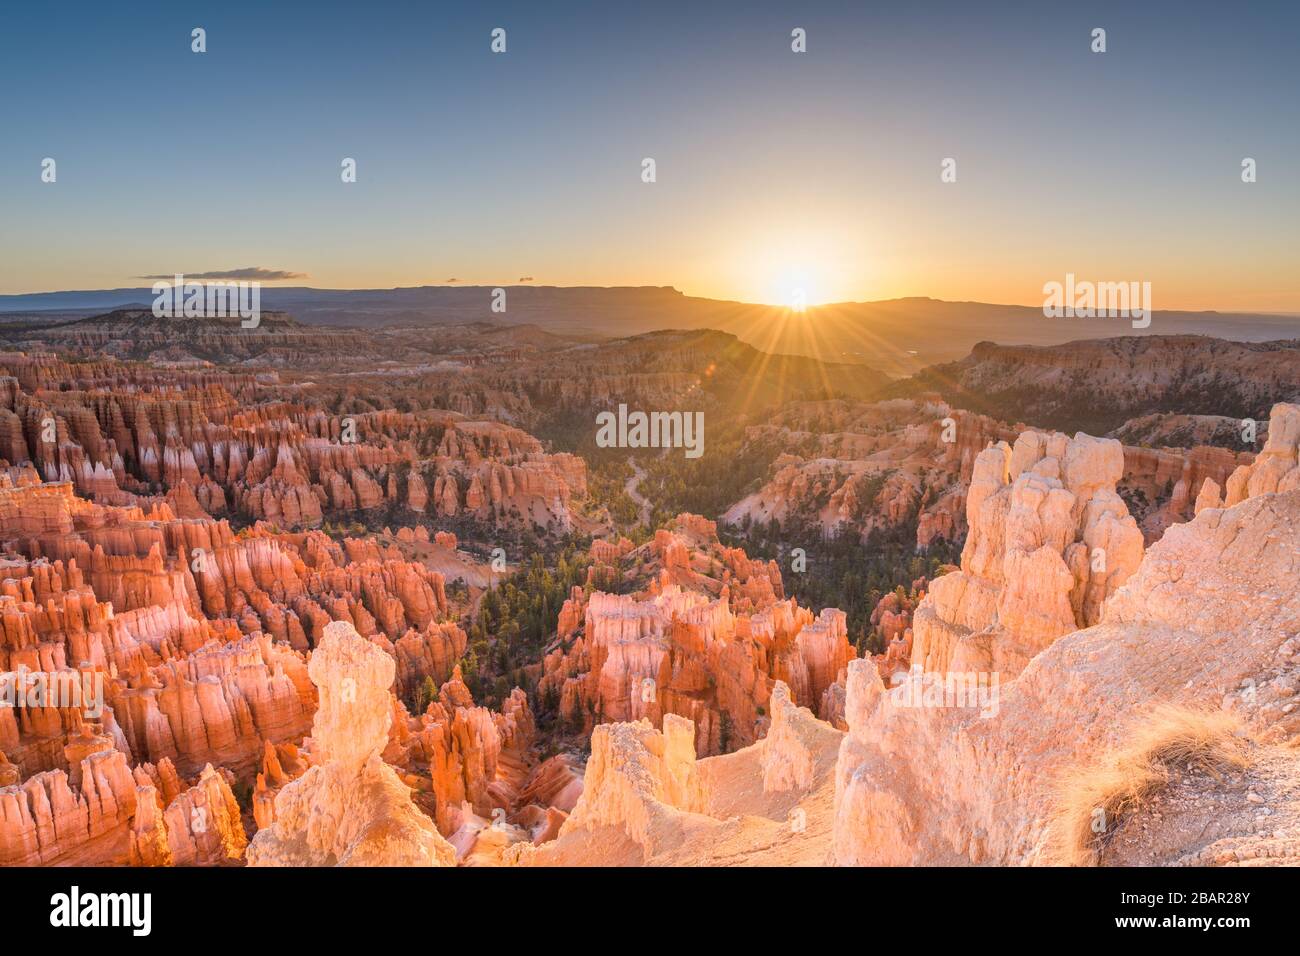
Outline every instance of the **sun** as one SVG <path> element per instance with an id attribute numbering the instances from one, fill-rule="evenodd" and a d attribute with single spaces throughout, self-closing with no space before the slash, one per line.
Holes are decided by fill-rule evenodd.
<path id="1" fill-rule="evenodd" d="M 806 264 L 790 264 L 779 270 L 774 278 L 776 286 L 776 294 L 774 304 L 783 305 L 798 313 L 804 313 L 810 305 L 820 304 L 817 294 L 817 283 L 812 271 Z"/>
<path id="2" fill-rule="evenodd" d="M 854 264 L 863 261 L 854 255 L 856 250 L 833 235 L 791 228 L 781 232 L 745 236 L 733 253 L 733 281 L 742 300 L 784 308 L 799 314 L 828 303 L 847 300 L 853 293 L 853 283 L 862 270 Z"/>
<path id="3" fill-rule="evenodd" d="M 803 261 L 784 261 L 779 264 L 760 269 L 747 298 L 763 304 L 786 308 L 796 313 L 803 313 L 812 307 L 823 304 L 822 294 L 827 285 L 826 279 L 813 264 Z"/>

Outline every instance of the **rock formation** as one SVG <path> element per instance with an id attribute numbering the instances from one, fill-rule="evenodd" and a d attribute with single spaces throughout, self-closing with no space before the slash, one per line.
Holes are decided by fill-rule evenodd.
<path id="1" fill-rule="evenodd" d="M 321 699 L 311 728 L 318 761 L 300 778 L 286 785 L 276 797 L 272 827 L 259 831 L 248 849 L 248 864 L 254 866 L 453 866 L 456 853 L 411 801 L 411 792 L 379 755 L 387 742 L 391 713 L 388 690 L 396 676 L 394 660 L 344 622 L 328 624 L 325 635 L 311 657 L 309 672 Z"/>
<path id="2" fill-rule="evenodd" d="M 879 403 L 860 366 L 826 366 L 758 353 L 720 333 L 664 333 L 596 344 L 515 328 L 447 327 L 433 344 L 425 333 L 311 330 L 272 313 L 261 335 L 242 336 L 228 322 L 173 328 L 132 310 L 91 321 L 0 332 L 26 350 L 0 354 L 0 674 L 38 673 L 67 693 L 0 709 L 0 864 L 315 865 L 1057 863 L 1061 782 L 1131 745 L 1154 701 L 1241 717 L 1258 761 L 1222 787 L 1257 786 L 1284 823 L 1294 819 L 1286 745 L 1299 733 L 1295 532 L 1300 514 L 1300 405 L 1277 404 L 1262 450 L 1228 443 L 1234 418 L 1295 392 L 1294 346 L 1157 339 L 1033 350 L 983 346 L 954 372 L 959 390 L 997 411 L 1008 387 L 1027 389 L 1035 422 L 1085 414 L 1108 419 L 1206 394 L 1230 374 L 1222 409 L 1107 424 L 1129 443 L 1021 429 L 943 401 L 924 377 Z M 869 619 L 886 652 L 857 661 L 844 612 L 804 607 L 787 595 L 778 566 L 722 544 L 712 521 L 684 513 L 639 545 L 610 531 L 606 504 L 588 496 L 586 465 L 529 435 L 622 401 L 645 407 L 724 409 L 737 381 L 777 403 L 770 417 L 751 420 L 741 458 L 774 466 L 725 516 L 732 525 L 772 521 L 817 533 L 912 539 L 920 549 L 966 539 L 960 567 L 883 597 Z M 501 655 L 501 635 L 488 634 L 490 676 L 538 688 L 534 699 L 459 666 L 478 627 L 479 589 L 501 580 L 480 557 L 492 547 L 572 532 L 593 537 L 586 582 L 569 593 L 541 659 Z M 1249 808 L 1161 845 L 1167 862 L 1296 860 L 1294 837 L 1262 832 Z M 1098 859 L 1138 863 L 1148 814 L 1114 822 Z M 1212 792 L 1215 784 L 1178 772 L 1170 790 Z M 1084 388 L 1116 398 L 1102 407 L 1080 401 Z"/>
<path id="3" fill-rule="evenodd" d="M 1198 514 L 1209 508 L 1229 507 L 1259 495 L 1300 491 L 1300 404 L 1279 403 L 1273 407 L 1268 428 L 1268 438 L 1263 450 L 1253 462 L 1237 467 L 1227 479 L 1223 488 L 1212 480 L 1207 480 L 1196 498 L 1194 511 Z"/>
<path id="4" fill-rule="evenodd" d="M 905 695 L 906 685 L 888 691 L 866 661 L 850 663 L 847 710 L 849 733 L 841 748 L 837 770 L 834 857 L 839 864 L 1016 864 L 1054 861 L 1049 823 L 1060 797 L 1059 781 L 1135 734 L 1152 702 L 1237 711 L 1263 743 L 1295 740 L 1300 724 L 1292 699 L 1300 680 L 1300 594 L 1293 585 L 1298 571 L 1295 532 L 1300 525 L 1300 492 L 1256 497 L 1228 510 L 1208 509 L 1190 523 L 1173 526 L 1105 605 L 1098 623 L 1059 638 L 1035 657 L 1017 678 L 1000 686 L 989 707 L 931 704 Z M 1192 835 L 1184 852 L 1198 857 L 1214 839 Z M 1289 852 L 1300 860 L 1300 845 Z"/>
<path id="5" fill-rule="evenodd" d="M 594 731 L 582 796 L 554 840 L 537 846 L 521 843 L 504 852 L 505 863 L 534 866 L 610 865 L 725 865 L 741 862 L 757 865 L 818 865 L 826 862 L 835 752 L 844 735 L 792 703 L 788 689 L 778 681 L 773 692 L 771 730 L 765 738 L 730 755 L 697 759 L 692 722 L 671 713 L 664 718 L 662 732 L 645 721 L 601 725 Z"/>
<path id="6" fill-rule="evenodd" d="M 1213 446 L 1232 451 L 1254 451 L 1255 443 L 1245 441 L 1248 434 L 1241 419 L 1218 415 L 1163 413 L 1157 412 L 1143 415 L 1125 422 L 1104 436 L 1117 439 L 1127 446 L 1139 446 L 1144 448 Z M 1267 435 L 1268 423 L 1261 421 L 1254 430 L 1257 441 L 1263 441 Z"/>
<path id="7" fill-rule="evenodd" d="M 81 761 L 74 779 L 62 770 L 44 771 L 19 784 L 17 772 L 0 775 L 0 865 L 216 865 L 241 862 L 247 841 L 238 806 L 230 786 L 230 774 L 207 766 L 190 786 L 179 777 L 170 761 L 140 764 L 132 771 L 123 752 L 109 748 L 95 751 Z"/>
<path id="8" fill-rule="evenodd" d="M 390 751 L 387 759 L 422 778 L 433 799 L 433 816 L 441 832 L 449 837 L 472 818 L 494 820 L 500 811 L 512 816 L 520 807 L 519 798 L 531 762 L 529 749 L 535 738 L 534 718 L 523 691 L 517 687 L 503 703 L 499 713 L 475 704 L 458 666 L 440 689 L 438 698 L 413 720 L 401 715 L 407 726 L 401 728 L 396 743 L 401 752 Z"/>
<path id="9" fill-rule="evenodd" d="M 1005 345 L 988 342 L 977 344 L 966 359 L 925 370 L 914 382 L 917 388 L 933 388 L 955 405 L 980 408 L 1005 418 L 1012 416 L 1041 426 L 1105 434 L 1154 408 L 1178 409 L 1181 413 L 1263 421 L 1272 402 L 1300 399 L 1300 358 L 1295 341 L 1237 342 L 1196 335 L 1148 335 L 1077 341 L 1051 346 Z"/>
<path id="10" fill-rule="evenodd" d="M 1222 488 L 1236 469 L 1253 461 L 1254 453 L 1207 446 L 1156 449 L 1124 446 L 1124 474 L 1117 489 L 1142 529 L 1147 545 L 1157 540 L 1170 525 L 1188 520 L 1195 515 L 1194 503 L 1207 486 Z"/>
<path id="11" fill-rule="evenodd" d="M 940 539 L 959 543 L 965 530 L 964 495 L 977 454 L 993 441 L 1014 439 L 1017 428 L 946 405 L 933 396 L 914 401 L 894 400 L 871 403 L 836 401 L 789 404 L 768 423 L 747 429 L 748 448 L 779 448 L 769 482 L 728 509 L 722 521 L 734 526 L 772 521 L 808 525 L 826 537 L 849 530 L 865 539 L 877 532 L 892 532 L 915 522 L 917 547 L 927 547 Z"/>
<path id="12" fill-rule="evenodd" d="M 24 782 L 0 788 L 0 865 L 97 865 L 127 862 L 131 822 L 136 810 L 137 789 L 124 753 L 116 750 L 102 750 L 84 758 L 80 770 L 81 787 L 73 789 L 68 776 L 63 770 L 45 771 L 32 776 Z"/>
<path id="13" fill-rule="evenodd" d="M 937 578 L 914 616 L 912 665 L 928 672 L 999 673 L 1004 680 L 1020 672 L 1029 660 L 1062 635 L 1097 622 L 1103 602 L 1132 575 L 1142 556 L 1143 538 L 1114 487 L 1123 473 L 1123 452 L 1118 442 L 1081 435 L 1074 437 L 1024 432 L 1012 447 L 1003 442 L 978 454 L 966 506 L 970 531 L 962 554 L 961 571 Z"/>
<path id="14" fill-rule="evenodd" d="M 263 521 L 284 528 L 317 527 L 331 513 L 371 512 L 387 504 L 401 504 L 412 511 L 472 519 L 486 526 L 552 527 L 566 531 L 571 525 L 570 501 L 586 496 L 585 463 L 570 454 L 547 455 L 534 437 L 501 422 L 467 420 L 456 411 L 375 412 L 330 416 L 307 404 L 249 402 L 259 385 L 254 376 L 148 370 L 107 362 L 91 367 L 62 363 L 52 356 L 0 353 L 0 374 L 13 376 L 0 409 L 0 457 L 14 464 L 29 460 L 46 482 L 69 481 L 80 495 L 107 504 L 123 505 L 164 498 L 184 517 L 227 517 Z M 117 388 L 123 379 L 131 379 L 137 390 Z"/>
<path id="15" fill-rule="evenodd" d="M 242 823 L 240 809 L 230 787 L 229 775 L 206 766 L 195 784 L 164 803 L 166 786 L 160 794 L 163 765 L 154 772 L 151 764 L 135 771 L 138 783 L 136 809 L 131 837 L 130 860 L 132 865 L 175 865 L 180 866 L 232 864 L 242 862 L 248 842 Z"/>
<path id="16" fill-rule="evenodd" d="M 818 709 L 829 687 L 839 679 L 854 651 L 847 640 L 844 613 L 829 608 L 817 616 L 782 597 L 781 575 L 774 563 L 750 561 L 741 550 L 721 547 L 712 522 L 684 514 L 641 549 L 622 554 L 627 581 L 646 585 L 635 593 L 576 592 L 560 612 L 559 644 L 545 659 L 538 694 L 556 698 L 562 719 L 584 738 L 600 723 L 646 719 L 657 728 L 668 714 L 677 714 L 694 722 L 698 756 L 722 753 L 759 740 L 768 724 L 767 703 L 776 680 L 786 681 L 799 704 Z"/>

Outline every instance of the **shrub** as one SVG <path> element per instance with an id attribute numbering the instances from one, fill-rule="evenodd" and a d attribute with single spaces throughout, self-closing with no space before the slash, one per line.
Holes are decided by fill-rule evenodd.
<path id="1" fill-rule="evenodd" d="M 1240 717 L 1225 711 L 1204 711 L 1163 703 L 1138 720 L 1128 742 L 1094 763 L 1065 773 L 1059 782 L 1057 804 L 1048 824 L 1052 861 L 1063 865 L 1095 865 L 1108 839 L 1122 821 L 1133 814 L 1168 783 L 1170 766 L 1192 766 L 1216 776 L 1225 771 L 1244 769 L 1248 763 L 1248 742 L 1242 733 Z M 1094 826 L 1099 812 L 1104 827 L 1099 833 Z"/>

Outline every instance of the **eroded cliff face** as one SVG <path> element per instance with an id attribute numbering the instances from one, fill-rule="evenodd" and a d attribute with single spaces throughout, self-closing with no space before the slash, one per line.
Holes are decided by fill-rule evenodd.
<path id="1" fill-rule="evenodd" d="M 1016 427 L 948 406 L 936 399 L 896 400 L 868 403 L 838 401 L 790 403 L 768 423 L 747 429 L 747 442 L 756 447 L 769 446 L 781 449 L 770 479 L 758 490 L 730 507 L 721 520 L 731 525 L 773 521 L 803 523 L 828 536 L 849 531 L 866 539 L 875 532 L 891 532 L 915 522 L 917 547 L 927 547 L 940 539 L 958 543 L 965 531 L 964 496 L 976 455 L 991 442 L 1015 438 Z"/>
<path id="2" fill-rule="evenodd" d="M 910 671 L 914 636 L 913 619 L 918 607 L 925 599 L 929 585 L 925 577 L 913 581 L 909 592 L 898 589 L 882 596 L 871 614 L 870 623 L 878 631 L 886 649 L 882 652 L 871 656 L 884 681 L 892 686 L 896 676 Z M 824 716 L 843 730 L 844 698 L 844 683 L 841 679 L 827 692 L 834 697 L 834 706 L 825 708 Z M 938 570 L 941 575 L 958 569 L 942 565 Z"/>
<path id="3" fill-rule="evenodd" d="M 851 531 L 866 541 L 874 534 L 894 534 L 915 527 L 916 546 L 923 549 L 942 541 L 959 544 L 967 534 L 967 497 L 977 456 L 992 443 L 1013 443 L 1025 428 L 949 406 L 933 394 L 915 399 L 860 403 L 840 401 L 788 404 L 767 424 L 747 429 L 750 446 L 779 448 L 770 477 L 762 487 L 729 508 L 721 520 L 732 526 L 771 521 L 811 529 L 827 537 Z M 1240 442 L 1241 421 L 1216 417 L 1213 428 L 1139 422 L 1110 436 L 1125 439 L 1122 474 L 1116 486 L 1150 544 L 1171 524 L 1192 518 L 1195 499 L 1207 480 L 1221 487 L 1235 469 L 1254 460 L 1254 450 Z M 1235 447 L 1210 447 L 1227 429 L 1236 438 Z M 1267 423 L 1260 423 L 1260 438 L 1267 434 Z M 1208 416 L 1173 416 L 1179 421 Z"/>
<path id="4" fill-rule="evenodd" d="M 1262 741 L 1292 740 L 1300 730 L 1300 715 L 1289 704 L 1300 679 L 1300 594 L 1294 585 L 1299 567 L 1300 493 L 1256 497 L 1229 510 L 1208 509 L 1191 522 L 1170 528 L 1106 605 L 1097 624 L 1061 637 L 1036 656 L 1016 679 L 1000 685 L 994 707 L 923 705 L 887 689 L 866 662 L 850 664 L 847 712 L 849 733 L 841 749 L 837 771 L 834 857 L 840 864 L 1052 863 L 1049 823 L 1059 796 L 1057 782 L 1138 732 L 1145 712 L 1155 701 L 1239 712 Z"/>
<path id="5" fill-rule="evenodd" d="M 791 443 L 798 452 L 759 495 L 831 527 L 889 528 L 917 516 L 919 544 L 969 532 L 960 570 L 912 585 L 919 604 L 887 594 L 872 619 L 890 639 L 886 654 L 855 662 L 841 611 L 805 609 L 786 597 L 778 567 L 719 544 L 713 522 L 684 514 L 640 548 L 625 539 L 593 542 L 590 579 L 559 610 L 556 640 L 527 672 L 578 742 L 591 739 L 591 762 L 568 750 L 542 760 L 532 705 L 518 688 L 495 711 L 475 703 L 456 665 L 468 642 L 446 582 L 488 580 L 451 534 L 413 527 L 349 538 L 312 529 L 317 520 L 385 509 L 500 527 L 539 524 L 562 530 L 585 486 L 585 467 L 511 426 L 477 420 L 484 408 L 529 414 L 517 377 L 482 374 L 454 410 L 327 415 L 312 405 L 315 385 L 197 366 L 171 369 L 5 353 L 0 386 L 0 667 L 103 680 L 104 709 L 26 704 L 0 710 L 0 863 L 188 865 L 303 864 L 1050 862 L 1055 780 L 1124 744 L 1153 699 L 1240 712 L 1264 747 L 1295 738 L 1299 656 L 1294 598 L 1300 407 L 1278 405 L 1260 456 L 1221 449 L 1134 449 L 1084 435 L 1005 434 L 1009 426 L 928 403 L 798 403 L 754 439 Z M 628 344 L 612 377 L 551 376 L 538 399 L 581 410 L 617 397 L 645 351 Z M 635 383 L 641 394 L 675 400 L 701 383 L 702 346 L 686 336 Z M 928 700 L 927 673 L 989 676 L 973 707 Z M 1200 843 L 1175 844 L 1172 858 L 1222 863 L 1224 840 L 1247 840 L 1234 824 Z M 440 692 L 421 714 L 405 709 L 427 680 Z M 1295 849 L 1284 839 L 1243 849 L 1290 859 Z M 955 418 L 955 442 L 943 439 L 943 411 Z"/>
<path id="6" fill-rule="evenodd" d="M 449 838 L 464 828 L 459 844 L 466 852 L 473 847 L 473 836 L 488 825 L 517 821 L 521 812 L 531 818 L 527 800 L 521 797 L 536 763 L 531 751 L 536 735 L 535 719 L 525 693 L 517 687 L 497 711 L 475 704 L 458 667 L 423 713 L 411 718 L 399 707 L 399 725 L 384 758 L 417 779 L 417 787 L 432 797 L 432 813 L 440 831 Z"/>
<path id="7" fill-rule="evenodd" d="M 1255 456 L 1252 451 L 1238 451 L 1222 447 L 1198 446 L 1186 448 L 1151 448 L 1126 445 L 1124 449 L 1124 474 L 1117 488 L 1142 530 L 1147 545 L 1155 542 L 1170 525 L 1183 522 L 1194 516 L 1196 500 L 1204 488 L 1211 486 L 1221 488 L 1236 469 L 1253 461 Z"/>
<path id="8" fill-rule="evenodd" d="M 1231 506 L 1260 495 L 1291 492 L 1300 489 L 1300 404 L 1280 403 L 1272 407 L 1267 440 L 1263 450 L 1253 462 L 1238 466 L 1227 479 L 1223 487 L 1211 480 L 1206 480 L 1194 502 L 1197 515 L 1207 509 Z"/>
<path id="9" fill-rule="evenodd" d="M 87 734 L 68 744 L 69 757 L 84 753 L 71 774 L 59 769 L 37 773 L 20 782 L 20 771 L 0 754 L 0 866 L 70 865 L 219 865 L 241 861 L 247 841 L 227 771 L 215 771 L 210 764 L 190 783 L 179 775 L 169 760 L 130 767 L 125 753 L 112 748 L 110 741 Z"/>
<path id="10" fill-rule="evenodd" d="M 1155 408 L 1176 408 L 1185 413 L 1264 420 L 1272 402 L 1300 394 L 1300 365 L 1295 342 L 1239 342 L 1192 335 L 1127 336 L 1046 346 L 1002 345 L 991 342 L 978 343 L 966 359 L 926 370 L 919 378 L 956 404 L 976 403 L 983 409 L 1008 408 L 1019 418 L 1056 427 L 1081 428 L 1103 434 L 1123 427 L 1127 420 Z"/>
<path id="11" fill-rule="evenodd" d="M 670 713 L 694 722 L 698 756 L 722 753 L 751 743 L 764 734 L 768 721 L 767 703 L 776 681 L 785 681 L 799 704 L 820 710 L 828 688 L 840 678 L 855 649 L 848 643 L 844 613 L 830 608 L 817 615 L 784 597 L 780 573 L 773 562 L 750 561 L 741 550 L 720 546 L 713 522 L 684 514 L 643 548 L 631 551 L 607 545 L 592 546 L 620 564 L 605 571 L 640 589 L 631 593 L 575 592 L 561 611 L 557 647 L 546 655 L 538 694 L 556 699 L 562 719 L 584 737 L 601 723 L 646 719 L 657 728 Z"/>
<path id="12" fill-rule="evenodd" d="M 1190 448 L 1202 446 L 1217 447 L 1231 452 L 1254 451 L 1256 442 L 1247 442 L 1248 433 L 1242 428 L 1245 424 L 1241 419 L 1218 415 L 1154 412 L 1130 419 L 1104 436 L 1114 438 L 1129 446 L 1139 446 L 1145 448 Z M 1266 439 L 1268 422 L 1259 421 L 1254 429 L 1257 442 Z"/>
<path id="13" fill-rule="evenodd" d="M 417 561 L 335 542 L 318 532 L 283 536 L 259 527 L 236 535 L 224 521 L 177 519 L 164 504 L 150 511 L 96 505 L 72 495 L 70 485 L 19 484 L 0 474 L 0 512 L 15 516 L 6 522 L 8 559 L 3 594 L 0 668 L 54 671 L 89 669 L 102 677 L 108 707 L 103 721 L 125 752 L 146 760 L 173 759 L 185 774 L 214 759 L 240 773 L 253 769 L 265 739 L 280 743 L 307 733 L 315 697 L 306 675 L 305 658 L 331 620 L 345 620 L 399 660 L 399 692 L 406 693 L 426 677 L 444 681 L 466 645 L 463 630 L 445 619 L 449 611 L 443 577 Z M 0 744 L 26 772 L 64 767 L 60 748 L 39 745 L 58 725 L 63 733 L 76 729 L 73 717 L 41 708 L 0 711 Z"/>
<path id="14" fill-rule="evenodd" d="M 697 759 L 693 723 L 675 714 L 665 715 L 661 731 L 645 720 L 600 725 L 594 730 L 582 797 L 554 840 L 538 846 L 518 845 L 503 855 L 506 864 L 533 866 L 614 865 L 821 865 L 827 861 L 835 752 L 843 734 L 792 702 L 788 688 L 778 681 L 771 695 L 771 727 L 765 738 L 728 755 Z"/>
<path id="15" fill-rule="evenodd" d="M 442 576 L 400 550 L 421 545 L 414 532 L 380 551 L 373 542 L 345 538 L 341 544 L 316 531 L 285 535 L 260 526 L 236 533 L 222 520 L 177 517 L 168 504 L 111 506 L 78 498 L 69 483 L 45 484 L 28 468 L 0 472 L 0 507 L 5 579 L 0 585 L 0 673 L 36 672 L 80 693 L 76 699 L 20 699 L 0 709 L 0 749 L 11 772 L 3 795 L 11 810 L 0 821 L 4 860 L 97 863 L 224 863 L 242 857 L 243 825 L 237 808 L 228 827 L 214 811 L 210 829 L 196 831 L 187 823 L 191 812 L 171 808 L 184 790 L 202 785 L 189 801 L 203 811 L 222 806 L 214 788 L 247 788 L 266 763 L 266 747 L 294 747 L 309 732 L 317 701 L 306 660 L 332 620 L 344 621 L 394 660 L 398 693 L 407 694 L 424 680 L 446 681 L 465 647 L 465 633 L 452 621 Z M 166 768 L 186 785 L 137 795 L 152 767 Z M 444 538 L 436 547 L 440 556 L 454 553 L 455 541 Z M 473 734 L 463 733 L 467 748 L 479 747 Z M 61 818 L 85 822 L 55 826 Z M 270 819 L 263 793 L 262 820 Z"/>
<path id="16" fill-rule="evenodd" d="M 1061 810 L 1071 783 L 1150 736 L 1162 708 L 1241 720 L 1229 743 L 1251 753 L 1244 766 L 1213 773 L 1173 766 L 1157 799 L 1165 814 L 1106 818 L 1101 862 L 1300 863 L 1293 742 L 1300 737 L 1295 698 L 1300 680 L 1300 490 L 1274 491 L 1296 468 L 1295 444 L 1275 437 L 1259 473 L 1237 481 L 1261 492 L 1229 508 L 1205 508 L 1192 522 L 1173 525 L 1120 581 L 1095 581 L 1095 603 L 1082 599 L 1091 583 L 1070 573 L 1069 546 L 1095 540 L 1140 544 L 1140 533 L 1116 505 L 1113 487 L 1122 467 L 1118 443 L 1027 432 L 1014 446 L 987 450 L 974 472 L 972 529 L 980 532 L 968 556 L 1047 552 L 1062 568 L 1051 626 L 1008 632 L 1002 610 L 1022 611 L 1036 583 L 1005 571 L 995 587 L 974 576 L 973 561 L 944 577 L 961 585 L 948 609 L 966 621 L 991 613 L 990 639 L 1007 641 L 1013 651 L 991 650 L 994 661 L 1024 661 L 1002 680 L 960 685 L 915 673 L 891 690 L 874 660 L 850 660 L 843 709 L 845 734 L 796 705 L 779 681 L 770 696 L 771 720 L 762 739 L 730 755 L 699 757 L 691 723 L 669 712 L 658 731 L 646 718 L 597 726 L 582 797 L 552 843 L 506 851 L 503 861 L 525 865 L 647 865 L 825 862 L 849 865 L 1047 864 L 1066 861 Z M 1274 411 L 1272 436 L 1289 435 L 1290 407 Z M 1198 799 L 1221 809 L 1208 816 L 1194 810 Z M 1096 540 L 1088 536 L 1099 525 L 1115 526 Z"/>
<path id="17" fill-rule="evenodd" d="M 433 822 L 415 807 L 409 790 L 382 758 L 392 716 L 389 692 L 397 671 L 393 659 L 343 621 L 330 624 L 311 658 L 308 670 L 320 700 L 311 728 L 317 763 L 279 792 L 274 801 L 274 823 L 258 832 L 246 852 L 249 866 L 447 866 L 455 864 L 455 851 L 441 836 Z"/>
<path id="18" fill-rule="evenodd" d="M 449 573 L 476 587 L 486 582 L 486 568 L 459 550 L 456 535 L 416 526 L 364 537 L 333 537 L 309 527 L 333 512 L 351 515 L 381 507 L 475 521 L 479 527 L 568 527 L 570 500 L 585 495 L 585 465 L 570 455 L 546 455 L 535 438 L 516 428 L 447 412 L 375 412 L 330 417 L 305 403 L 274 398 L 295 393 L 272 375 L 227 372 L 197 363 L 173 369 L 5 352 L 0 380 L 0 672 L 38 671 L 64 683 L 101 689 L 99 703 L 22 700 L 0 710 L 1 861 L 220 865 L 242 861 L 248 826 L 266 829 L 281 822 L 276 798 L 322 763 L 321 748 L 309 738 L 318 698 L 308 665 L 332 621 L 345 624 L 393 663 L 393 692 L 407 700 L 428 680 L 445 688 L 441 701 L 414 718 L 384 689 L 395 720 L 381 754 L 420 794 L 422 812 L 451 832 L 504 810 L 528 836 L 554 833 L 580 791 L 581 764 L 560 758 L 540 764 L 532 748 L 533 713 L 518 689 L 498 712 L 475 706 L 455 669 L 468 644 L 445 587 Z M 376 793 L 389 789 L 387 775 L 375 776 Z"/>
<path id="19" fill-rule="evenodd" d="M 131 836 L 130 861 L 132 865 L 155 866 L 233 865 L 242 862 L 248 842 L 241 817 L 241 811 L 230 785 L 230 771 L 218 771 L 208 764 L 192 786 L 172 795 L 177 785 L 174 769 L 165 761 L 155 769 L 150 763 L 136 768 L 137 800 Z"/>
<path id="20" fill-rule="evenodd" d="M 0 457 L 14 463 L 29 461 L 46 482 L 68 481 L 80 495 L 108 504 L 127 505 L 152 497 L 164 497 L 182 517 L 226 516 L 291 528 L 319 526 L 326 515 L 368 512 L 388 505 L 442 517 L 471 519 L 489 527 L 568 529 L 572 525 L 571 500 L 586 496 L 585 462 L 568 454 L 548 455 L 533 436 L 501 422 L 469 420 L 456 411 L 372 411 L 335 415 L 292 401 L 268 401 L 258 377 L 202 370 L 145 370 L 108 361 L 82 364 L 61 362 L 52 356 L 0 353 L 0 374 L 10 376 L 0 411 Z"/>
<path id="21" fill-rule="evenodd" d="M 1011 447 L 1004 442 L 982 451 L 976 460 L 967 501 L 968 534 L 959 571 L 936 579 L 913 618 L 912 666 L 927 672 L 997 673 L 1003 681 L 1018 674 L 1034 656 L 1064 634 L 1097 622 L 1103 602 L 1133 574 L 1143 554 L 1143 537 L 1115 488 L 1123 472 L 1123 451 L 1118 442 L 1078 434 L 1075 438 L 1027 431 Z"/>

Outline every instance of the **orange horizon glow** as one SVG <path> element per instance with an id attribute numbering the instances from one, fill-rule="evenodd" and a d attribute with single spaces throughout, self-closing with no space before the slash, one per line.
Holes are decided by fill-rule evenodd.
<path id="1" fill-rule="evenodd" d="M 221 246 L 181 255 L 163 265 L 217 270 L 256 262 L 262 267 L 302 273 L 302 278 L 263 283 L 264 288 L 373 289 L 432 287 L 673 287 L 685 296 L 788 309 L 805 314 L 830 306 L 913 298 L 1037 307 L 1043 305 L 1043 283 L 1061 280 L 1067 272 L 1096 281 L 1151 281 L 1155 311 L 1207 311 L 1300 314 L 1300 273 L 1287 267 L 1285 249 L 1226 251 L 1217 270 L 1178 261 L 1165 250 L 1142 259 L 1109 249 L 1079 253 L 1074 243 L 1044 241 L 1030 253 L 1001 241 L 988 251 L 951 238 L 935 250 L 915 237 L 883 239 L 867 228 L 850 230 L 824 210 L 815 225 L 811 220 L 762 227 L 753 220 L 728 228 L 716 222 L 678 251 L 661 241 L 650 251 L 609 249 L 578 267 L 550 249 L 530 254 L 515 249 L 501 259 L 515 264 L 485 268 L 458 253 L 431 266 L 428 257 L 404 248 L 400 256 L 363 264 L 348 256 L 269 249 L 234 255 Z M 45 257 L 21 273 L 21 286 L 0 282 L 0 294 L 149 287 L 143 275 L 163 272 L 155 258 L 126 243 L 94 251 L 95 268 L 77 268 L 68 260 Z"/>
<path id="2" fill-rule="evenodd" d="M 672 288 L 686 297 L 789 310 L 805 316 L 823 309 L 920 298 L 953 303 L 1037 307 L 1043 304 L 1041 284 L 980 282 L 973 288 L 956 287 L 950 282 L 936 282 L 933 286 L 883 282 L 858 286 L 822 276 L 792 264 L 780 272 L 738 288 L 707 281 L 698 283 L 636 276 L 583 279 L 575 276 L 539 277 L 527 282 L 485 275 L 449 283 L 429 276 L 363 275 L 324 280 L 309 274 L 300 280 L 262 281 L 263 289 L 300 288 L 343 291 L 481 287 L 582 288 Z M 1198 287 L 1208 285 L 1200 280 L 1187 290 L 1172 289 L 1153 279 L 1155 311 L 1210 312 L 1300 315 L 1300 297 L 1283 288 L 1219 293 Z M 145 288 L 152 283 L 139 279 L 118 277 L 115 281 L 88 281 L 42 286 L 25 285 L 0 289 L 0 296 Z M 1044 275 L 1042 282 L 1063 279 L 1064 272 Z M 1093 281 L 1110 281 L 1112 276 L 1102 275 Z M 1077 273 L 1082 279 L 1092 274 Z"/>

